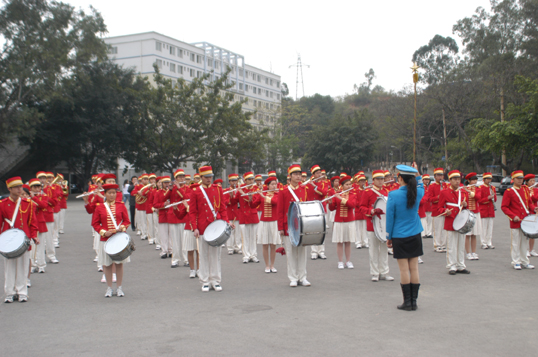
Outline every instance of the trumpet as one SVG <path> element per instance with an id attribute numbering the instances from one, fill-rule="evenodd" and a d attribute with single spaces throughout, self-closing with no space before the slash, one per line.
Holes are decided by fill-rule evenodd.
<path id="1" fill-rule="evenodd" d="M 54 185 L 58 179 L 62 178 L 61 177 L 58 173 L 57 175 L 51 183 L 50 185 Z"/>
<path id="2" fill-rule="evenodd" d="M 101 189 L 97 191 L 88 192 L 77 196 L 76 197 L 76 198 L 80 198 L 92 195 L 98 192 L 102 192 L 105 190 Z"/>
<path id="3" fill-rule="evenodd" d="M 67 180 L 63 180 L 61 184 L 63 192 L 65 193 L 69 193 L 69 185 Z"/>

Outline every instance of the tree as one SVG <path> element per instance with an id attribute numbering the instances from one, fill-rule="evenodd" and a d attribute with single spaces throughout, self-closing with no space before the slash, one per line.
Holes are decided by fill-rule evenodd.
<path id="1" fill-rule="evenodd" d="M 228 76 L 229 70 L 219 78 L 209 82 L 210 73 L 206 74 L 189 82 L 179 77 L 176 84 L 162 76 L 155 65 L 154 86 L 149 84 L 149 79 L 145 79 L 148 87 L 141 98 L 142 107 L 139 115 L 131 122 L 136 132 L 136 140 L 141 144 L 138 150 L 126 153 L 124 157 L 137 168 L 149 171 L 162 171 L 171 172 L 188 162 L 194 162 L 195 166 L 204 163 L 212 164 L 215 173 L 219 173 L 224 167 L 226 160 L 236 161 L 243 153 L 261 151 L 265 131 L 257 132 L 249 122 L 251 113 L 242 111 L 242 101 L 235 100 L 235 95 L 228 91 L 232 86 Z"/>
<path id="2" fill-rule="evenodd" d="M 28 137 L 32 134 L 36 124 L 43 116 L 32 103 L 41 103 L 46 100 L 62 79 L 72 71 L 75 65 L 106 58 L 106 45 L 100 38 L 106 31 L 106 27 L 100 14 L 91 8 L 90 14 L 75 10 L 72 6 L 62 3 L 43 0 L 11 0 L 6 2 L 0 13 L 0 32 L 4 40 L 0 57 L 0 143 L 6 142 L 6 138 L 23 133 Z"/>

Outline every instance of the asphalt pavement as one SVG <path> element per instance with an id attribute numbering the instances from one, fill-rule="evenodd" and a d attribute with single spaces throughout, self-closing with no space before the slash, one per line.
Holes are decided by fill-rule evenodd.
<path id="1" fill-rule="evenodd" d="M 389 257 L 390 270 L 396 281 L 370 282 L 368 249 L 352 249 L 352 260 L 356 269 L 337 270 L 336 245 L 326 240 L 327 260 L 307 260 L 307 272 L 311 287 L 290 288 L 286 273 L 286 257 L 278 255 L 275 266 L 279 273 L 265 274 L 260 245 L 257 252 L 261 263 L 243 264 L 240 255 L 222 254 L 223 292 L 202 293 L 199 281 L 188 277 L 189 267 L 170 269 L 170 259 L 160 259 L 157 250 L 131 232 L 137 247 L 125 269 L 123 288 L 126 297 L 105 298 L 106 284 L 100 282 L 101 274 L 97 272 L 90 230 L 90 216 L 85 212 L 81 201 L 69 199 L 65 231 L 60 237 L 61 248 L 57 249 L 58 265 L 48 264 L 45 274 L 32 274 L 28 303 L 0 304 L 0 355 L 35 356 L 95 356 L 105 354 L 119 356 L 182 355 L 305 356 L 498 356 L 517 355 L 536 356 L 538 352 L 538 270 L 515 271 L 510 264 L 510 237 L 508 220 L 499 208 L 495 222 L 493 242 L 497 249 L 478 251 L 480 261 L 465 261 L 471 274 L 450 276 L 447 271 L 445 254 L 433 252 L 432 239 L 424 239 L 424 264 L 420 266 L 421 285 L 417 311 L 406 312 L 395 309 L 402 302 L 397 261 Z M 0 276 L 4 276 L 4 266 L 0 264 Z M 538 258 L 531 258 L 531 263 L 538 265 Z"/>

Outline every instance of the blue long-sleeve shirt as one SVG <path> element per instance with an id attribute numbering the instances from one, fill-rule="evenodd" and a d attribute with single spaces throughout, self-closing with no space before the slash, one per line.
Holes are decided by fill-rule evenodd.
<path id="1" fill-rule="evenodd" d="M 418 212 L 420 202 L 424 195 L 424 189 L 421 177 L 417 177 L 417 195 L 415 203 L 413 207 L 407 210 L 407 186 L 402 186 L 397 190 L 389 192 L 386 213 L 386 233 L 387 239 L 398 238 L 406 238 L 417 234 L 423 231 L 423 229 Z"/>

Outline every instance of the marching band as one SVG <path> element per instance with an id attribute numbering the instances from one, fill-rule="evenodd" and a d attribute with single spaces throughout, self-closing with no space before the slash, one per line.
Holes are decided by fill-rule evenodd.
<path id="1" fill-rule="evenodd" d="M 370 186 L 363 171 L 351 176 L 343 172 L 328 179 L 326 173 L 317 165 L 311 166 L 309 175 L 302 171 L 300 165 L 291 165 L 287 171 L 287 184 L 279 184 L 275 171 L 270 171 L 266 180 L 252 172 L 243 173 L 241 182 L 237 173 L 228 174 L 228 188 L 221 179 L 215 180 L 211 166 L 203 166 L 191 181 L 182 169 L 175 170 L 173 177 L 142 174 L 130 194 L 135 200 L 134 226 L 141 239 L 155 245 L 162 259 L 171 258 L 170 267 L 189 266 L 189 278 L 198 277 L 203 292 L 222 290 L 221 249 L 225 247 L 229 255 L 242 254 L 242 263 L 258 263 L 257 244 L 262 246 L 266 273 L 276 273 L 275 258 L 277 251 L 286 256 L 289 287 L 312 286 L 307 279 L 307 245 L 312 259 L 325 259 L 325 235 L 332 230 L 332 243 L 336 244 L 338 269 L 353 269 L 350 247 L 369 250 L 370 275 L 373 282 L 395 280 L 389 273 L 388 256 L 392 253 L 399 262 L 404 303 L 397 308 L 415 311 L 419 285 L 417 263 L 421 263 L 422 239 L 433 238 L 434 252 L 445 253 L 449 275 L 470 274 L 464 260 L 478 260 L 477 243 L 483 249 L 494 249 L 492 238 L 497 192 L 491 184 L 492 173 L 483 173 L 483 182 L 479 182 L 477 173 L 472 172 L 465 176 L 468 185 L 462 185 L 462 173 L 456 170 L 448 172 L 448 182 L 443 181 L 444 169 L 435 168 L 433 183 L 427 174 L 419 176 L 415 168 L 400 169 L 396 178 L 388 171 L 374 169 Z M 59 264 L 56 253 L 60 245 L 59 234 L 63 234 L 68 192 L 63 175 L 40 171 L 25 186 L 20 176 L 6 180 L 10 195 L 0 202 L 1 233 L 0 252 L 5 258 L 5 302 L 28 301 L 28 288 L 31 284 L 27 272 L 45 273 L 46 263 Z M 125 263 L 129 262 L 134 245 L 131 237 L 124 233 L 132 223 L 113 174 L 93 175 L 88 192 L 78 196 L 84 199 L 86 212 L 91 215 L 91 227 L 98 271 L 105 271 L 102 281 L 107 283 L 106 297 L 124 296 L 122 284 Z M 520 170 L 512 172 L 513 186 L 503 195 L 501 209 L 509 219 L 511 238 L 511 263 L 514 269 L 533 269 L 529 257 L 538 255 L 534 250 L 534 238 L 538 237 L 536 225 L 538 194 L 534 174 L 525 175 Z M 403 214 L 399 207 L 405 204 L 404 193 L 413 191 L 416 199 Z M 17 235 L 20 246 L 6 243 L 8 234 Z M 397 226 L 396 219 L 407 219 L 409 227 Z M 114 281 L 117 285 L 116 292 L 111 288 Z"/>

